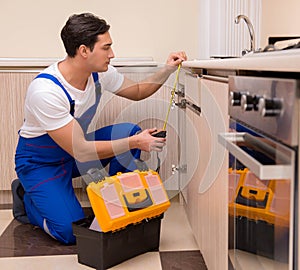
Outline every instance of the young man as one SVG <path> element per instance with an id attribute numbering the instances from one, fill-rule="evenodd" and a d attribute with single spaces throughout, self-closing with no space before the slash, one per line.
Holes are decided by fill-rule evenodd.
<path id="1" fill-rule="evenodd" d="M 28 89 L 25 102 L 25 120 L 19 132 L 19 140 L 15 157 L 16 171 L 21 184 L 16 181 L 12 184 L 15 217 L 22 222 L 27 222 L 40 227 L 54 238 L 63 243 L 69 244 L 76 242 L 72 230 L 72 222 L 83 218 L 84 214 L 72 188 L 72 178 L 85 174 L 89 168 L 104 166 L 110 163 L 109 173 L 113 175 L 119 171 L 136 170 L 134 159 L 138 159 L 141 151 L 161 151 L 165 143 L 165 138 L 156 138 L 151 135 L 156 129 L 147 129 L 143 131 L 136 125 L 127 123 L 104 127 L 92 133 L 87 132 L 89 123 L 95 114 L 101 95 L 101 91 L 109 91 L 126 98 L 133 100 L 140 100 L 146 98 L 155 93 L 182 61 L 187 60 L 184 52 L 173 53 L 168 57 L 166 65 L 154 75 L 139 83 L 135 83 L 119 73 L 109 64 L 114 55 L 112 48 L 112 40 L 109 33 L 110 26 L 103 20 L 89 13 L 70 16 L 61 32 L 61 36 L 67 53 L 67 57 L 47 68 L 33 80 Z M 22 213 L 23 202 L 25 209 Z"/>

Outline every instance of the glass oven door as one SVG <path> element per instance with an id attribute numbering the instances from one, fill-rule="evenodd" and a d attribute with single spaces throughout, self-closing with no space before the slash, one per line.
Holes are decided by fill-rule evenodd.
<path id="1" fill-rule="evenodd" d="M 287 147 L 257 133 L 234 122 L 231 126 L 233 132 L 223 134 L 219 134 L 219 141 L 229 152 L 229 198 L 228 202 L 229 222 L 229 244 L 228 248 L 229 264 L 229 269 L 243 270 L 254 269 L 268 269 L 293 270 L 293 209 L 294 201 L 293 197 L 295 166 L 295 150 Z"/>

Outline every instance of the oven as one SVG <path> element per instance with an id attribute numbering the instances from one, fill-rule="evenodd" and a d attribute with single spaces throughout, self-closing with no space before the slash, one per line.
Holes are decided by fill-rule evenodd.
<path id="1" fill-rule="evenodd" d="M 229 78 L 229 105 L 230 129 L 228 133 L 219 134 L 219 142 L 229 151 L 229 160 L 228 179 L 229 183 L 228 198 L 229 229 L 228 236 L 229 241 L 228 248 L 228 269 L 285 269 L 289 270 L 298 269 L 297 255 L 298 251 L 298 216 L 297 211 L 298 191 L 298 175 L 299 107 L 299 90 L 297 78 L 285 78 L 250 76 L 244 74 L 243 76 L 233 76 Z"/>

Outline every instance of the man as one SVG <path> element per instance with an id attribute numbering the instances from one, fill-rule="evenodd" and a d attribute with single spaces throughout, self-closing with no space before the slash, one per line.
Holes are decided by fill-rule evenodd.
<path id="1" fill-rule="evenodd" d="M 76 242 L 72 230 L 72 222 L 83 218 L 84 214 L 72 188 L 72 178 L 84 174 L 88 169 L 98 165 L 105 166 L 110 163 L 109 174 L 113 175 L 119 171 L 128 171 L 136 169 L 134 159 L 138 159 L 141 151 L 161 151 L 165 143 L 165 138 L 156 138 L 151 135 L 156 129 L 147 129 L 143 131 L 136 125 L 128 123 L 114 125 L 102 128 L 92 133 L 88 133 L 88 126 L 95 112 L 101 96 L 101 91 L 110 91 L 119 96 L 134 100 L 140 100 L 148 97 L 157 91 L 161 85 L 183 60 L 187 60 L 184 52 L 173 53 L 168 57 L 166 65 L 154 75 L 139 83 L 135 83 L 119 73 L 109 64 L 114 55 L 112 48 L 112 40 L 109 33 L 110 26 L 103 20 L 89 13 L 70 16 L 61 32 L 61 36 L 67 53 L 67 57 L 47 68 L 33 80 L 28 89 L 25 102 L 25 120 L 20 130 L 20 135 L 15 157 L 16 171 L 21 184 L 16 181 L 12 184 L 14 208 L 20 210 L 24 200 L 25 211 L 14 211 L 15 217 L 22 222 L 27 222 L 40 227 L 54 238 L 63 243 L 69 244 Z"/>

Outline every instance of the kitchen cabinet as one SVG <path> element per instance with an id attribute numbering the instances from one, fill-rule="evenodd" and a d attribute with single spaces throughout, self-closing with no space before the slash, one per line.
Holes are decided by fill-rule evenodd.
<path id="1" fill-rule="evenodd" d="M 267 122 L 272 121 L 272 117 L 264 113 L 256 118 L 253 116 L 258 114 L 258 110 L 242 111 L 244 107 L 236 106 L 238 114 L 233 117 L 243 123 L 267 137 L 267 127 L 277 132 L 271 136 L 276 145 L 284 143 L 287 148 L 286 140 L 293 138 L 293 146 L 290 150 L 295 151 L 296 161 L 296 171 L 292 168 L 294 158 L 290 159 L 289 163 L 293 175 L 289 175 L 287 180 L 295 176 L 294 189 L 291 185 L 291 196 L 278 196 L 279 200 L 272 204 L 272 212 L 276 212 L 274 205 L 282 209 L 286 209 L 286 198 L 290 198 L 290 209 L 295 208 L 290 211 L 290 225 L 288 234 L 283 230 L 275 229 L 276 241 L 269 238 L 265 245 L 260 245 L 261 237 L 252 237 L 261 233 L 266 238 L 268 234 L 265 228 L 261 229 L 255 224 L 260 224 L 257 218 L 250 217 L 250 222 L 245 219 L 238 217 L 239 223 L 230 222 L 230 231 L 234 232 L 230 238 L 228 247 L 232 249 L 232 243 L 237 243 L 239 239 L 241 244 L 235 246 L 235 250 L 229 250 L 230 262 L 229 269 L 241 269 L 253 266 L 257 269 L 275 269 L 275 264 L 278 269 L 287 268 L 283 263 L 287 260 L 283 256 L 278 260 L 280 254 L 287 254 L 286 243 L 293 252 L 289 252 L 289 269 L 299 269 L 300 261 L 299 244 L 300 240 L 299 217 L 299 188 L 298 184 L 299 174 L 299 128 L 296 128 L 300 125 L 299 96 L 300 49 L 294 48 L 287 50 L 249 54 L 240 58 L 213 60 L 196 60 L 184 62 L 183 67 L 201 71 L 204 75 L 200 78 L 201 104 L 202 114 L 218 116 L 213 111 L 212 107 L 204 109 L 207 99 L 203 93 L 210 93 L 215 99 L 220 111 L 224 111 L 223 116 L 226 123 L 227 95 L 227 86 L 218 79 L 214 81 L 208 81 L 213 78 L 206 75 L 215 75 L 252 78 L 256 77 L 251 83 L 242 85 L 238 92 L 250 91 L 257 82 L 265 78 L 297 79 L 296 96 L 288 94 L 292 102 L 285 103 L 282 115 L 275 117 L 280 123 L 279 129 L 275 126 L 275 122 L 268 126 Z M 231 193 L 238 179 L 233 174 L 233 179 L 227 171 L 227 166 L 222 166 L 213 184 L 204 192 L 197 194 L 196 190 L 199 185 L 205 179 L 203 169 L 208 165 L 200 163 L 210 163 L 211 158 L 205 160 L 207 153 L 214 153 L 209 148 L 209 141 L 205 144 L 208 134 L 218 134 L 210 127 L 217 128 L 211 122 L 211 118 L 207 121 L 198 122 L 199 136 L 199 164 L 189 183 L 185 192 L 187 199 L 184 201 L 190 221 L 201 251 L 209 269 L 227 269 L 226 239 L 228 231 L 227 218 L 228 213 L 227 208 L 228 203 L 227 184 L 228 180 L 232 185 L 230 187 Z M 271 100 L 275 100 L 278 93 L 288 93 L 286 85 L 282 91 L 278 89 L 277 83 L 272 83 L 270 92 Z M 266 97 L 266 87 L 261 87 L 259 94 L 255 91 L 249 97 Z M 280 176 L 286 169 L 270 169 L 270 172 L 275 173 L 276 178 L 286 179 L 286 176 Z M 292 130 L 292 136 L 278 137 L 278 135 L 288 131 L 288 129 Z M 291 106 L 296 110 L 290 114 L 286 113 Z M 271 259 L 266 256 L 273 252 L 277 255 Z M 266 246 L 271 248 L 265 252 L 259 251 Z M 244 248 L 255 247 L 251 251 L 246 253 Z M 275 193 L 285 192 L 284 188 L 280 188 Z M 251 194 L 247 198 L 253 200 L 252 194 L 256 193 L 251 190 Z M 218 93 L 214 92 L 216 88 L 224 89 Z M 271 247 L 275 242 L 279 249 Z M 236 232 L 240 233 L 241 237 L 237 236 Z M 276 264 L 271 262 L 276 258 Z M 228 162 L 225 158 L 223 165 Z M 267 213 L 264 209 L 260 213 Z M 185 175 L 181 174 L 180 180 Z M 288 123 L 292 118 L 292 124 Z M 191 141 L 187 141 L 187 149 L 188 145 Z M 277 251 L 283 249 L 283 253 Z M 232 162 L 233 155 L 230 156 Z M 276 217 L 276 221 L 281 219 Z"/>
<path id="2" fill-rule="evenodd" d="M 227 208 L 228 202 L 228 196 L 227 192 L 228 188 L 228 158 L 224 150 L 219 146 L 217 138 L 218 133 L 228 131 L 228 118 L 227 114 L 228 106 L 228 89 L 227 80 L 222 78 L 205 76 L 199 77 L 193 75 L 185 74 L 184 86 L 185 97 L 179 97 L 180 105 L 184 98 L 191 106 L 186 106 L 179 114 L 179 126 L 182 152 L 179 168 L 185 167 L 185 170 L 179 170 L 179 179 L 181 188 L 182 200 L 186 210 L 191 227 L 208 268 L 209 269 L 218 269 L 223 270 L 227 268 L 228 225 L 228 212 Z M 194 108 L 201 107 L 201 114 L 197 113 Z"/>
<path id="3" fill-rule="evenodd" d="M 16 176 L 14 168 L 14 157 L 16 145 L 18 138 L 18 131 L 22 123 L 24 115 L 23 114 L 23 105 L 28 84 L 36 76 L 37 72 L 19 72 L 17 71 L 9 72 L 4 71 L 0 73 L 0 93 L 1 97 L 0 102 L 1 113 L 0 130 L 1 128 L 0 144 L 1 148 L 0 159 L 1 168 L 0 173 L 0 188 L 1 192 L 0 201 L 1 204 L 11 202 L 11 195 L 9 191 L 11 188 L 11 182 Z"/>

